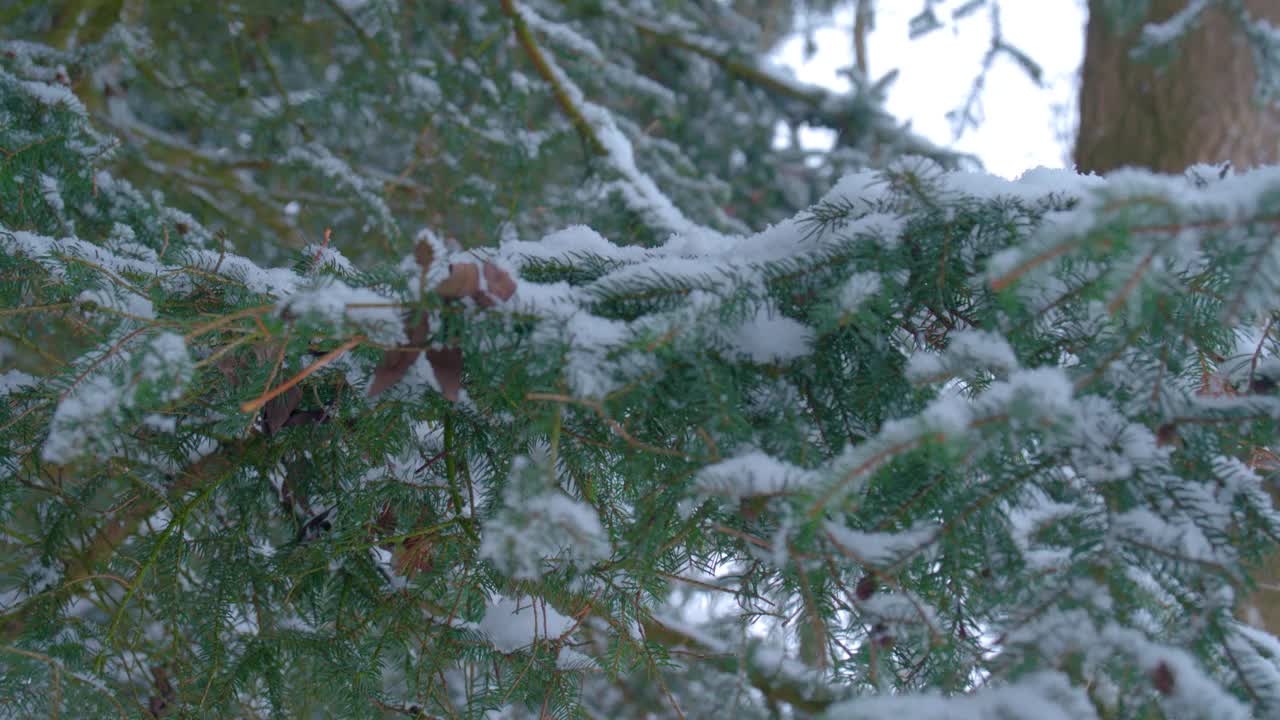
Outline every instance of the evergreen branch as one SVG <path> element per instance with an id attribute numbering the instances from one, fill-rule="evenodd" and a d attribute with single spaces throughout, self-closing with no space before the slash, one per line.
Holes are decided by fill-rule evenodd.
<path id="1" fill-rule="evenodd" d="M 121 351 L 127 343 L 150 328 L 143 326 L 131 331 L 123 336 L 104 352 L 99 355 L 82 371 L 78 374 L 61 394 L 59 400 L 64 399 L 86 378 L 106 361 Z"/>
<path id="2" fill-rule="evenodd" d="M 339 16 L 358 38 L 368 55 L 376 58 L 381 62 L 385 62 L 383 48 L 379 45 L 368 35 L 351 14 L 338 0 L 324 0 L 326 5 L 335 14 Z"/>
<path id="3" fill-rule="evenodd" d="M 501 5 L 504 12 L 511 20 L 518 42 L 524 50 L 535 70 L 551 88 L 557 102 L 574 127 L 594 154 L 606 156 L 609 152 L 576 102 L 557 71 L 549 62 L 534 38 L 522 14 L 522 8 L 517 5 L 517 0 L 501 0 Z"/>
<path id="4" fill-rule="evenodd" d="M 148 573 L 158 561 L 160 554 L 174 533 L 175 528 L 182 532 L 183 526 L 194 510 L 210 498 L 221 482 L 221 478 L 204 484 L 196 498 L 184 504 L 180 510 L 174 514 L 156 541 L 151 552 L 138 568 L 128 586 L 107 629 L 106 637 L 108 642 L 115 643 L 119 626 L 131 600 L 137 592 Z"/>
<path id="5" fill-rule="evenodd" d="M 211 321 L 192 330 L 184 335 L 184 339 L 189 342 L 194 339 L 212 331 L 225 326 L 241 318 L 261 315 L 272 311 L 277 307 L 273 304 L 264 304 L 241 309 L 234 312 L 222 315 Z"/>
<path id="6" fill-rule="evenodd" d="M 833 693 L 823 688 L 806 687 L 794 681 L 781 672 L 770 673 L 755 665 L 750 658 L 740 659 L 734 655 L 725 653 L 724 649 L 705 644 L 703 639 L 681 629 L 674 623 L 667 623 L 654 618 L 645 618 L 641 623 L 647 639 L 669 648 L 690 648 L 713 667 L 726 674 L 735 675 L 745 670 L 748 681 L 769 700 L 776 703 L 784 703 L 799 711 L 814 715 L 821 714 L 837 699 Z"/>
<path id="7" fill-rule="evenodd" d="M 631 23 L 638 32 L 656 42 L 690 52 L 712 61 L 736 78 L 751 83 L 780 96 L 815 106 L 820 105 L 828 99 L 830 93 L 819 87 L 803 87 L 795 83 L 786 81 L 775 74 L 762 69 L 754 64 L 737 59 L 727 52 L 718 51 L 668 28 L 661 28 L 642 20 L 632 19 Z"/>
<path id="8" fill-rule="evenodd" d="M 858 477 L 875 469 L 893 457 L 916 447 L 930 440 L 940 441 L 946 437 L 939 433 L 928 433 L 917 437 L 912 437 L 879 450 L 846 472 L 842 479 L 812 505 L 807 515 L 808 521 L 815 521 L 823 514 L 828 504 L 842 495 L 846 487 Z"/>
<path id="9" fill-rule="evenodd" d="M 458 458 L 460 454 L 453 415 L 451 413 L 446 415 L 443 421 L 444 425 L 444 447 L 443 452 L 446 468 L 446 476 L 449 494 L 453 507 L 455 517 L 461 519 L 463 515 L 464 506 L 459 481 Z M 463 528 L 473 541 L 479 541 L 479 535 L 473 523 L 463 523 Z M 471 505 L 471 514 L 475 513 L 474 505 Z"/>
<path id="10" fill-rule="evenodd" d="M 61 302 L 38 305 L 24 306 L 6 309 L 0 309 L 0 317 L 58 310 L 65 310 L 73 308 L 75 305 L 70 302 Z"/>
<path id="11" fill-rule="evenodd" d="M 348 351 L 367 340 L 364 336 L 358 335 L 348 340 L 338 347 L 320 357 L 308 366 L 280 385 L 266 392 L 255 400 L 246 402 L 241 405 L 241 411 L 247 413 L 256 412 L 273 399 L 292 388 L 312 374 L 326 366 Z"/>
<path id="12" fill-rule="evenodd" d="M 60 660 L 47 655 L 20 648 L 7 645 L 0 645 L 0 651 L 27 658 L 37 660 L 48 665 L 54 676 L 54 690 L 52 700 L 51 717 L 55 720 L 58 716 L 58 708 L 62 705 L 63 699 L 60 692 L 58 677 L 64 675 L 90 688 L 107 698 L 117 710 L 121 718 L 128 718 L 129 715 L 119 701 L 104 688 L 101 682 L 82 673 L 71 670 Z"/>
<path id="13" fill-rule="evenodd" d="M 65 577 L 60 592 L 78 592 L 71 589 L 100 574 L 96 568 L 109 562 L 116 549 L 135 533 L 139 525 L 157 511 L 162 503 L 175 502 L 191 490 L 201 488 L 239 467 L 245 455 L 264 444 L 264 438 L 260 436 L 249 440 L 229 442 L 177 473 L 164 498 L 157 496 L 140 497 L 126 506 L 124 512 L 116 517 L 104 520 L 98 530 L 88 542 L 65 561 Z M 31 602 L 40 596 L 35 596 L 5 615 L 0 615 L 0 642 L 10 642 L 19 636 L 25 627 Z"/>
<path id="14" fill-rule="evenodd" d="M 550 401 L 565 404 L 576 404 L 589 408 L 619 437 L 632 447 L 651 454 L 674 457 L 697 462 L 696 458 L 680 451 L 655 446 L 636 439 L 617 421 L 609 417 L 601 403 L 593 400 L 581 399 L 559 394 L 539 392 L 531 392 L 526 394 L 525 399 L 532 400 Z"/>
<path id="15" fill-rule="evenodd" d="M 273 0 L 276 16 L 252 19 L 216 5 L 193 9 L 199 32 L 168 21 L 147 35 L 145 64 L 127 32 L 147 30 L 150 5 L 122 20 L 119 37 L 83 56 L 129 78 L 127 89 L 68 54 L 0 41 L 0 148 L 0 206 L 0 305 L 0 335 L 15 338 L 0 380 L 0 512 L 2 644 L 57 659 L 130 707 L 151 690 L 155 704 L 212 717 L 344 711 L 469 716 L 505 701 L 544 716 L 708 715 L 736 691 L 745 714 L 888 714 L 919 701 L 946 711 L 1005 691 L 1087 715 L 1087 692 L 1108 672 L 1108 703 L 1152 713 L 1173 686 L 1193 716 L 1241 718 L 1280 699 L 1263 654 L 1222 647 L 1223 577 L 1248 588 L 1250 566 L 1280 535 L 1261 474 L 1276 415 L 1274 327 L 1260 327 L 1280 298 L 1274 236 L 1280 174 L 1260 170 L 1198 190 L 1179 178 L 1003 181 L 907 162 L 850 176 L 806 214 L 795 215 L 783 187 L 755 184 L 797 158 L 769 144 L 779 122 L 838 123 L 842 148 L 819 169 L 795 167 L 797 183 L 813 191 L 891 129 L 866 87 L 844 97 L 788 83 L 739 47 L 745 34 L 719 3 L 669 3 L 638 30 L 626 9 L 506 0 L 489 13 L 383 3 L 374 11 L 331 0 L 319 18 Z M 373 404 L 311 376 L 343 364 L 353 381 L 378 373 L 374 347 L 411 358 L 443 339 L 453 353 L 449 377 L 468 382 L 463 402 L 435 397 L 426 366 L 396 366 L 398 387 Z M 0 677 L 0 695 L 24 708 L 95 698 L 32 660 L 1 651 L 19 671 Z M 502 227 L 498 247 L 464 253 L 427 231 L 413 254 L 363 240 L 426 220 L 451 236 L 475 238 Z M 766 626 L 781 643 L 718 635 L 674 621 L 680 599 L 713 600 L 710 627 Z M 176 208 L 100 169 L 113 145 L 88 124 L 111 115 L 127 141 L 111 168 L 163 187 Z M 231 240 L 262 257 L 331 226 L 335 242 L 303 249 L 272 268 L 228 251 Z M 563 150 L 578 137 L 611 167 L 585 189 Z M 387 185 L 441 197 L 430 216 L 381 200 Z M 688 221 L 654 179 L 700 217 L 768 231 L 729 237 Z M 652 98 L 692 98 L 676 123 L 646 128 Z M 671 67 L 707 69 L 730 84 L 706 98 L 706 75 L 627 82 Z M 531 128 L 526 113 L 547 98 L 575 130 Z M 334 64 L 377 37 L 388 40 L 371 63 Z M 1091 663 L 1059 673 L 1078 628 Z M 394 181 L 411 147 L 424 183 Z M 276 409 L 260 432 L 242 415 Z M 1114 628 L 1091 642 L 1085 617 Z M 136 322 L 155 342 L 135 353 Z M 387 702 L 384 688 L 431 706 Z M 724 167 L 744 182 L 723 183 L 708 174 Z M 315 137 L 300 147 L 297 121 Z M 1004 633 L 992 648 L 980 628 Z M 189 532 L 193 552 L 173 552 Z"/>
<path id="16" fill-rule="evenodd" d="M 1143 276 L 1152 264 L 1157 252 L 1154 248 L 1143 257 L 1139 265 L 1130 275 L 1118 293 L 1107 305 L 1107 311 L 1114 316 L 1123 306 L 1133 291 L 1139 284 Z"/>
<path id="17" fill-rule="evenodd" d="M 675 203 L 662 191 L 654 180 L 637 166 L 631 142 L 619 128 L 608 110 L 587 100 L 582 91 L 548 55 L 544 54 L 534 40 L 525 16 L 533 12 L 515 0 L 502 0 L 503 11 L 511 18 L 519 41 L 540 75 L 551 87 L 558 102 L 593 154 L 607 158 L 612 167 L 622 178 L 621 193 L 625 202 L 635 211 L 671 233 L 714 237 L 720 233 L 689 220 Z"/>
<path id="18" fill-rule="evenodd" d="M 1280 227 L 1280 219 L 1268 213 L 1261 213 L 1238 218 L 1209 219 L 1196 221 L 1133 225 L 1126 230 L 1133 235 L 1164 234 L 1174 234 L 1190 230 L 1222 230 L 1261 223 L 1273 227 Z M 1092 238 L 1085 234 L 1069 236 L 1063 240 L 1041 250 L 1033 256 L 1020 261 L 1011 268 L 1002 271 L 990 279 L 989 283 L 993 290 L 1000 291 L 1005 289 L 1029 272 L 1088 243 Z M 1098 244 L 1104 249 L 1110 246 L 1110 241 L 1104 239 Z"/>

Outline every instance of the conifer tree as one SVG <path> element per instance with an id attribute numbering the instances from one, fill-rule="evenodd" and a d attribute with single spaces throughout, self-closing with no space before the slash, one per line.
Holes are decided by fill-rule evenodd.
<path id="1" fill-rule="evenodd" d="M 323 0 L 204 4 L 69 0 L 0 7 L 0 400 L 0 717 L 523 717 L 1244 718 L 1280 713 L 1280 642 L 1231 613 L 1280 529 L 1265 483 L 1275 467 L 1264 451 L 1277 431 L 1280 169 L 1234 174 L 1203 166 L 1173 177 L 1128 170 L 1103 178 L 1036 169 L 1014 183 L 974 171 L 896 124 L 864 77 L 845 95 L 799 84 L 766 64 L 757 25 L 719 0 L 497 0 L 471 3 Z M 834 151 L 810 155 L 774 137 L 804 123 L 836 131 Z"/>

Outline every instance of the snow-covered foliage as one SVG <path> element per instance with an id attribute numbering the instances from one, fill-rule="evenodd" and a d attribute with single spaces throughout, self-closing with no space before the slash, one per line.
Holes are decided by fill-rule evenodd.
<path id="1" fill-rule="evenodd" d="M 15 12 L 13 22 L 67 51 L 15 40 L 0 46 L 0 697 L 21 716 L 668 717 L 990 718 L 1261 718 L 1280 709 L 1280 642 L 1236 620 L 1280 525 L 1268 491 L 1277 418 L 1280 168 L 1196 181 L 1129 171 L 1105 179 L 1037 169 L 1014 181 L 946 168 L 947 157 L 870 161 L 925 148 L 863 97 L 835 97 L 747 60 L 755 30 L 724 3 L 576 2 L 409 3 L 338 0 L 269 4 L 280 16 L 203 3 L 105 4 L 66 27 L 38 8 Z M 770 147 L 777 122 L 838 124 L 843 146 L 815 164 Z M 774 180 L 784 170 L 823 190 L 793 206 Z"/>
<path id="2" fill-rule="evenodd" d="M 546 482 L 547 470 L 531 463 L 526 458 L 516 457 L 512 463 L 513 477 L 508 480 L 503 505 L 484 525 L 483 539 L 478 549 L 478 557 L 489 561 L 503 574 L 516 579 L 536 580 L 566 564 L 580 571 L 609 559 L 611 552 L 608 539 L 595 511 L 590 505 L 570 497 Z"/>

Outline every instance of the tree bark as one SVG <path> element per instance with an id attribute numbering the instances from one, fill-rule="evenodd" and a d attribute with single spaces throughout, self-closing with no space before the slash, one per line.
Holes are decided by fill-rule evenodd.
<path id="1" fill-rule="evenodd" d="M 1106 10 L 1107 0 L 1091 0 L 1079 104 L 1081 117 L 1073 160 L 1080 171 L 1102 173 L 1130 165 L 1167 173 L 1181 173 L 1191 164 L 1231 162 L 1237 170 L 1280 161 L 1280 110 L 1260 105 L 1253 97 L 1257 71 L 1249 46 L 1228 10 L 1218 4 L 1204 13 L 1195 29 L 1178 44 L 1167 64 L 1134 60 L 1130 55 L 1145 23 L 1165 21 L 1187 5 L 1188 0 L 1151 0 L 1144 20 L 1123 28 Z M 1280 3 L 1275 0 L 1244 0 L 1252 16 L 1280 23 Z"/>

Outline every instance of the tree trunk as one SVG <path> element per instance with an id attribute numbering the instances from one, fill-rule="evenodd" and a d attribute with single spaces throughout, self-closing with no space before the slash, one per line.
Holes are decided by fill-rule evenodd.
<path id="1" fill-rule="evenodd" d="M 1148 14 L 1140 21 L 1123 28 L 1106 10 L 1107 0 L 1091 0 L 1080 96 L 1080 125 L 1073 158 L 1079 171 L 1101 173 L 1130 165 L 1167 173 L 1181 173 L 1191 164 L 1230 162 L 1239 169 L 1280 161 L 1280 110 L 1261 106 L 1254 98 L 1256 70 L 1250 48 L 1229 11 L 1218 5 L 1206 11 L 1197 28 L 1181 41 L 1167 64 L 1137 61 L 1129 57 L 1144 24 L 1166 20 L 1187 5 L 1188 0 L 1150 0 Z M 1253 17 L 1280 21 L 1280 4 L 1274 0 L 1245 0 Z"/>
<path id="2" fill-rule="evenodd" d="M 1124 167 L 1140 167 L 1164 173 L 1182 173 L 1190 164 L 1230 162 L 1237 170 L 1280 161 L 1280 109 L 1260 105 L 1254 98 L 1256 68 L 1249 46 L 1232 17 L 1219 5 L 1205 12 L 1197 28 L 1184 38 L 1166 64 L 1137 61 L 1129 55 L 1145 23 L 1164 21 L 1186 6 L 1188 0 L 1151 0 L 1147 16 L 1130 27 L 1122 27 L 1105 11 L 1106 0 L 1091 0 L 1080 96 L 1080 124 L 1073 158 L 1079 171 L 1101 173 Z M 1275 554 L 1255 572 L 1259 588 L 1236 607 L 1242 620 L 1280 635 L 1280 554 Z M 1280 4 L 1274 0 L 1245 0 L 1253 17 L 1280 21 Z M 1270 484 L 1273 500 L 1280 504 L 1280 485 Z"/>

